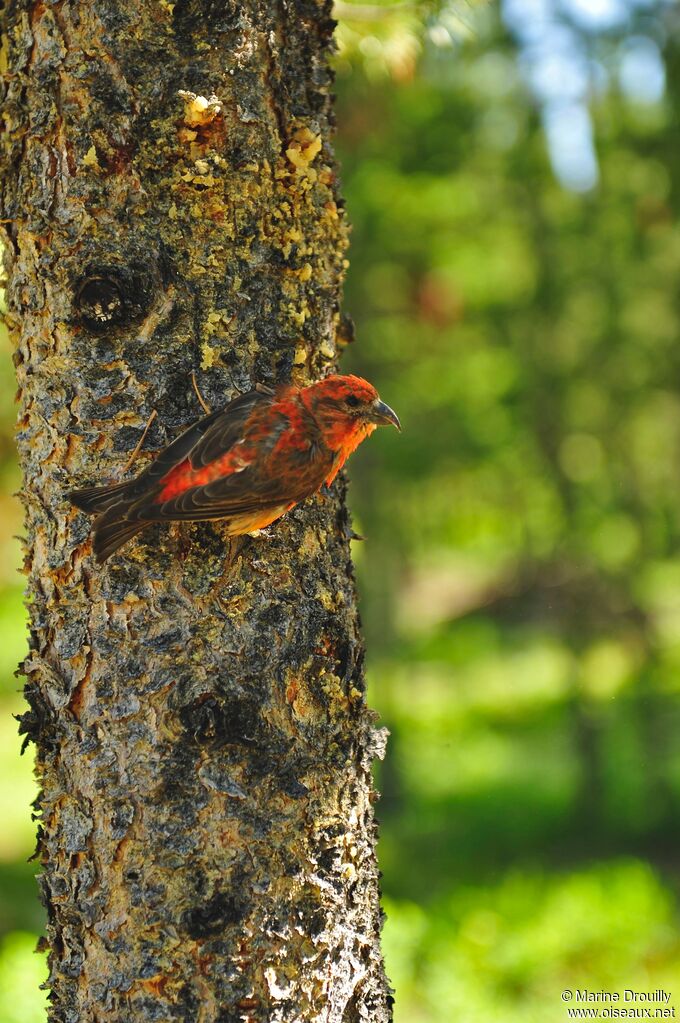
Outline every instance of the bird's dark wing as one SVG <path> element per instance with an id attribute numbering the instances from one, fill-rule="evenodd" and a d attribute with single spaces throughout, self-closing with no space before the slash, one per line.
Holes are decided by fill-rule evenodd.
<path id="1" fill-rule="evenodd" d="M 253 391 L 234 399 L 208 427 L 194 447 L 190 451 L 188 456 L 193 468 L 204 467 L 223 455 L 235 444 L 243 439 L 246 425 L 255 411 L 260 411 L 272 405 L 276 400 L 274 394 L 267 392 Z"/>
<path id="2" fill-rule="evenodd" d="M 257 407 L 270 405 L 275 398 L 269 393 L 253 390 L 234 399 L 222 409 L 212 412 L 195 423 L 160 453 L 153 463 L 142 472 L 136 480 L 129 482 L 125 497 L 132 501 L 147 494 L 174 468 L 188 458 L 194 467 L 204 466 L 226 452 L 243 437 L 245 424 Z"/>
<path id="3" fill-rule="evenodd" d="M 135 489 L 127 492 L 125 514 L 127 521 L 154 520 L 206 520 L 246 514 L 296 503 L 317 490 L 330 470 L 334 456 L 328 449 L 314 441 L 316 426 L 296 403 L 277 403 L 275 397 L 252 391 L 228 405 L 221 413 L 205 418 L 162 453 Z M 204 477 L 192 483 L 198 473 Z M 210 477 L 211 465 L 216 475 Z"/>
<path id="4" fill-rule="evenodd" d="M 319 489 L 332 464 L 334 456 L 331 452 L 310 446 L 306 451 L 290 451 L 272 461 L 269 465 L 256 462 L 239 472 L 221 477 L 201 486 L 193 487 L 161 503 L 144 503 L 129 510 L 126 516 L 157 520 L 208 520 L 235 516 L 299 502 Z"/>

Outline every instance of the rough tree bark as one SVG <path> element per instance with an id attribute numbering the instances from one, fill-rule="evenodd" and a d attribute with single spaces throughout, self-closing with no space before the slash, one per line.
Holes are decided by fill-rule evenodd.
<path id="1" fill-rule="evenodd" d="M 382 966 L 370 764 L 384 740 L 365 704 L 347 516 L 341 485 L 289 514 L 267 539 L 249 541 L 233 558 L 219 523 L 149 530 L 102 570 L 90 555 L 89 520 L 68 504 L 68 488 L 119 476 L 153 408 L 159 413 L 135 468 L 202 413 L 191 387 L 194 368 L 207 401 L 216 406 L 256 382 L 309 381 L 335 366 L 346 233 L 329 136 L 332 128 L 330 53 L 333 25 L 327 0 L 90 0 L 11 0 L 4 11 L 4 111 L 2 213 L 6 237 L 9 317 L 19 384 L 19 445 L 25 480 L 26 554 L 31 631 L 24 729 L 38 746 L 41 888 L 48 916 L 53 1021 L 310 1021 L 388 1021 L 390 1000 Z"/>

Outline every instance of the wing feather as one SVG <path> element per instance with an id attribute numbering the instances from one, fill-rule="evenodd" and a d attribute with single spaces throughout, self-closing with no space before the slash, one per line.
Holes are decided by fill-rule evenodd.
<path id="1" fill-rule="evenodd" d="M 263 473 L 260 465 L 250 467 L 241 472 L 217 479 L 207 484 L 191 488 L 165 502 L 152 504 L 142 502 L 128 510 L 127 517 L 151 520 L 207 520 L 227 517 L 265 509 L 282 504 L 301 501 L 319 488 L 332 462 L 332 453 L 325 454 L 317 449 L 307 453 L 304 459 L 298 455 L 294 474 L 274 471 Z M 284 468 L 290 469 L 290 461 Z"/>
<path id="2" fill-rule="evenodd" d="M 252 391 L 237 397 L 222 409 L 213 412 L 199 420 L 177 438 L 159 454 L 155 461 L 127 486 L 126 499 L 133 502 L 148 495 L 172 469 L 188 458 L 193 466 L 203 466 L 221 454 L 225 454 L 243 435 L 243 427 L 257 405 L 271 403 L 273 397 L 260 391 Z"/>
<path id="3" fill-rule="evenodd" d="M 129 521 L 208 520 L 245 514 L 300 501 L 316 491 L 332 467 L 334 454 L 324 447 L 311 443 L 304 445 L 297 444 L 279 445 L 287 430 L 294 431 L 289 419 L 277 410 L 260 420 L 252 414 L 274 403 L 276 398 L 258 390 L 238 398 L 223 410 L 206 417 L 175 441 L 145 473 L 145 485 L 127 491 L 124 517 Z M 222 458 L 236 443 L 243 443 L 245 463 L 243 468 L 173 495 L 166 500 L 159 500 L 165 478 L 182 462 L 188 460 L 191 470 L 201 469 Z M 253 460 L 248 465 L 248 454 Z"/>
<path id="4" fill-rule="evenodd" d="M 243 438 L 244 426 L 254 411 L 271 405 L 275 400 L 274 395 L 257 390 L 240 396 L 230 403 L 208 428 L 188 455 L 192 468 L 203 468 L 224 454 Z"/>

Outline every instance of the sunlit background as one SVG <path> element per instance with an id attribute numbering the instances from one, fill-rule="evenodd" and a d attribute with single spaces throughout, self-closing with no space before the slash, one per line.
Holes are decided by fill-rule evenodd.
<path id="1" fill-rule="evenodd" d="M 353 458 L 351 502 L 364 543 L 355 544 L 369 657 L 370 699 L 391 731 L 388 758 L 378 771 L 387 966 L 396 990 L 396 1023 L 551 1023 L 565 1019 L 563 988 L 670 990 L 680 1014 L 680 866 L 680 228 L 680 8 L 658 0 L 456 0 L 448 4 L 338 3 L 338 143 L 354 241 L 345 303 L 358 329 L 342 366 L 368 375 L 403 418 L 403 435 L 379 435 Z M 18 544 L 20 514 L 10 495 L 20 484 L 14 460 L 11 360 L 3 342 L 0 448 L 0 633 L 0 822 L 0 1023 L 36 1023 L 43 1018 L 42 962 L 32 951 L 42 924 L 33 881 L 30 754 L 19 760 L 14 714 L 21 708 L 14 671 L 24 647 Z"/>

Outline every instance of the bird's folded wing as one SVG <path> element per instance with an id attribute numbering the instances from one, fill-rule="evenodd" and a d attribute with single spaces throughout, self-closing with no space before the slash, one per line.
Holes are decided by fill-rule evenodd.
<path id="1" fill-rule="evenodd" d="M 258 391 L 253 391 L 236 398 L 226 406 L 200 419 L 173 441 L 137 479 L 129 484 L 127 494 L 128 498 L 143 497 L 179 464 L 188 458 L 195 465 L 205 465 L 220 454 L 224 454 L 242 437 L 245 423 L 259 403 L 271 404 L 272 397 Z"/>
<path id="2" fill-rule="evenodd" d="M 135 515 L 157 519 L 211 519 L 240 514 L 283 504 L 296 503 L 315 492 L 321 485 L 328 471 L 332 454 L 326 450 L 311 446 L 305 450 L 291 448 L 279 451 L 267 459 L 255 459 L 239 471 L 218 477 L 202 485 L 190 487 L 180 493 L 174 494 L 169 499 L 135 508 Z"/>
<path id="3" fill-rule="evenodd" d="M 298 502 L 316 491 L 321 485 L 332 464 L 333 454 L 324 447 L 317 446 L 300 431 L 300 424 L 291 422 L 287 416 L 273 408 L 260 416 L 257 402 L 272 403 L 272 397 L 259 391 L 238 399 L 215 417 L 207 417 L 195 426 L 207 426 L 195 439 L 189 450 L 177 442 L 177 456 L 171 457 L 173 445 L 162 454 L 152 468 L 163 462 L 163 472 L 155 470 L 151 488 L 145 488 L 128 506 L 125 517 L 129 520 L 188 520 L 211 519 L 234 516 Z"/>

